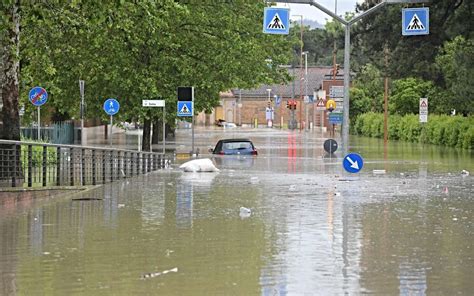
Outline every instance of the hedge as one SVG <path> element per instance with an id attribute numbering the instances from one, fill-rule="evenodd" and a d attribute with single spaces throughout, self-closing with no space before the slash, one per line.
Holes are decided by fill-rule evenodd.
<path id="1" fill-rule="evenodd" d="M 419 116 L 411 114 L 403 116 L 397 115 L 390 115 L 388 121 L 388 139 L 441 145 L 466 149 L 474 149 L 474 116 L 466 117 L 442 115 L 429 115 L 428 123 L 424 124 L 419 122 Z M 370 112 L 358 116 L 351 130 L 353 134 L 361 135 L 370 137 L 383 138 L 383 114 Z"/>

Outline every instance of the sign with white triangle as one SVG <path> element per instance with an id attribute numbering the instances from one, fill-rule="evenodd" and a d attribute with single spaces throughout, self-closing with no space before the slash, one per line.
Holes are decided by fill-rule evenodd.
<path id="1" fill-rule="evenodd" d="M 316 110 L 318 111 L 322 111 L 326 110 L 326 107 L 325 100 L 321 98 L 319 98 L 316 103 Z"/>
<path id="2" fill-rule="evenodd" d="M 415 35 L 425 35 L 429 34 L 429 8 L 425 7 L 423 8 L 407 8 L 402 10 L 402 35 L 406 36 Z"/>
<path id="3" fill-rule="evenodd" d="M 287 8 L 269 7 L 265 7 L 264 9 L 263 32 L 269 34 L 289 34 L 289 29 L 290 25 L 289 18 L 289 14 L 290 10 Z"/>
<path id="4" fill-rule="evenodd" d="M 177 116 L 184 117 L 189 116 L 193 116 L 193 102 L 191 101 L 178 101 L 177 110 Z"/>

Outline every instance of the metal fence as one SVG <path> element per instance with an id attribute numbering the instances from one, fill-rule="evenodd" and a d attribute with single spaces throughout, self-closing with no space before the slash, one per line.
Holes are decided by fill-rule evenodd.
<path id="1" fill-rule="evenodd" d="M 66 145 L 36 143 L 0 140 L 0 187 L 32 187 L 90 185 L 103 184 L 164 168 L 171 163 L 172 158 L 161 153 L 141 152 L 129 150 Z"/>
<path id="2" fill-rule="evenodd" d="M 75 141 L 80 139 L 79 129 L 74 127 L 74 123 L 71 121 L 66 121 L 62 122 L 55 122 L 48 126 L 42 126 L 40 129 L 40 139 L 38 139 L 38 126 L 21 127 L 21 134 L 24 138 L 32 140 L 40 140 L 56 144 L 74 144 Z"/>

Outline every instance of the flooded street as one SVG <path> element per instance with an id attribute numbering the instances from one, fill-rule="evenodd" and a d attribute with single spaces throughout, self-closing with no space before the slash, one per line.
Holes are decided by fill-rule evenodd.
<path id="1" fill-rule="evenodd" d="M 323 150 L 324 137 L 318 132 L 306 132 L 271 129 L 215 129 L 211 131 L 196 129 L 196 145 L 201 152 L 200 157 L 212 157 L 205 151 L 222 138 L 250 138 L 258 149 L 259 156 L 213 157 L 220 173 L 185 173 L 177 168 L 184 160 L 177 160 L 170 169 L 105 185 L 78 195 L 72 198 L 96 198 L 91 200 L 74 201 L 69 197 L 5 204 L 0 209 L 0 295 L 339 295 L 343 294 L 412 295 L 472 295 L 474 264 L 474 169 L 473 152 L 415 144 L 391 142 L 385 150 L 381 140 L 352 137 L 349 151 L 358 153 L 365 159 L 362 171 L 355 175 L 344 172 L 340 150 L 330 157 Z M 178 130 L 176 148 L 191 147 L 190 130 Z M 470 176 L 461 176 L 462 169 L 472 172 Z M 250 209 L 251 213 L 242 213 L 241 206 Z"/>

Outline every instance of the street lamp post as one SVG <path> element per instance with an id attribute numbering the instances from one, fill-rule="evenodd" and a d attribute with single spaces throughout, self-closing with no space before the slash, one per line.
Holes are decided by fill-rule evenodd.
<path id="1" fill-rule="evenodd" d="M 361 19 L 373 13 L 388 4 L 396 4 L 409 3 L 413 4 L 430 2 L 430 0 L 384 0 L 361 14 L 354 17 L 348 21 L 318 3 L 314 0 L 271 0 L 271 2 L 289 3 L 298 4 L 308 4 L 314 6 L 339 22 L 345 26 L 345 38 L 344 61 L 344 90 L 343 113 L 342 136 L 342 148 L 345 155 L 348 151 L 349 129 L 349 97 L 350 75 L 350 30 L 352 25 Z"/>
<path id="2" fill-rule="evenodd" d="M 308 106 L 309 102 L 308 91 L 308 76 L 307 61 L 308 51 L 305 51 L 301 53 L 304 55 L 305 59 L 305 72 L 304 76 L 305 86 L 305 129 L 308 130 L 309 130 L 309 121 Z"/>

